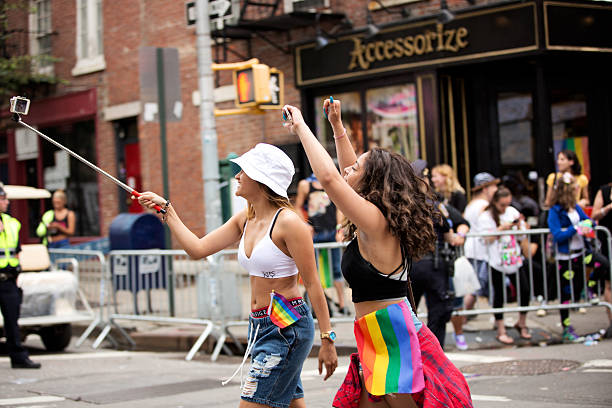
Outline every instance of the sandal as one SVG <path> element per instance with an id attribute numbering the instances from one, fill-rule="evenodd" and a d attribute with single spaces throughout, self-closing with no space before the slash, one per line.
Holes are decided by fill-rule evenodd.
<path id="1" fill-rule="evenodd" d="M 525 326 L 520 326 L 517 322 L 513 327 L 517 330 L 521 339 L 529 340 L 533 337 L 532 336 L 529 332 L 529 329 Z"/>
<path id="2" fill-rule="evenodd" d="M 506 334 L 502 334 L 504 335 L 500 335 L 496 336 L 496 340 L 501 343 L 505 345 L 513 345 L 514 343 L 514 339 Z"/>

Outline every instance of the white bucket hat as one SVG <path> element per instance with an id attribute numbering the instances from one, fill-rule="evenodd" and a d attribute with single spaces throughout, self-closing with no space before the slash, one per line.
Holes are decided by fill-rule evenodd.
<path id="1" fill-rule="evenodd" d="M 292 160 L 280 149 L 272 145 L 264 143 L 259 143 L 253 148 L 237 158 L 229 160 L 239 165 L 248 177 L 265 185 L 277 194 L 283 197 L 288 198 L 287 190 L 292 181 L 295 172 Z"/>

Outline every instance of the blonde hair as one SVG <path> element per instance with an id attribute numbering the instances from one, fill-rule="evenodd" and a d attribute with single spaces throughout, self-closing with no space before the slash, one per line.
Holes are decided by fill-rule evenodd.
<path id="1" fill-rule="evenodd" d="M 447 164 L 439 164 L 441 165 L 434 166 L 432 170 L 432 174 L 435 171 L 441 174 L 446 177 L 444 188 L 440 192 L 446 199 L 450 199 L 451 193 L 455 191 L 459 191 L 465 194 L 465 190 L 464 189 L 459 182 L 456 174 L 453 168 Z"/>
<path id="2" fill-rule="evenodd" d="M 263 184 L 258 182 L 262 192 L 265 196 L 268 201 L 276 208 L 287 208 L 295 212 L 295 208 L 293 206 L 290 202 L 288 198 L 283 197 L 273 192 L 270 188 Z M 247 212 L 247 220 L 252 220 L 255 216 L 255 211 L 253 205 L 248 201 Z"/>
<path id="3" fill-rule="evenodd" d="M 56 197 L 62 199 L 65 205 L 67 202 L 67 196 L 64 190 L 60 189 L 58 189 L 53 193 L 53 197 Z"/>

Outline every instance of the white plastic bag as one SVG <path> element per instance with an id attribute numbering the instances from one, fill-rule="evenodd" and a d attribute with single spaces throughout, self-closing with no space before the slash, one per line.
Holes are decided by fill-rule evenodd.
<path id="1" fill-rule="evenodd" d="M 481 288 L 477 275 L 472 265 L 464 255 L 456 259 L 454 265 L 454 274 L 453 281 L 456 297 L 462 297 L 467 294 L 474 293 Z"/>

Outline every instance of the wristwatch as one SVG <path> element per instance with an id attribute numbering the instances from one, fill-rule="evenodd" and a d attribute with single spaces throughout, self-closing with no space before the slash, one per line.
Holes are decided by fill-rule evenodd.
<path id="1" fill-rule="evenodd" d="M 335 342 L 336 338 L 337 337 L 335 332 L 333 331 L 329 331 L 325 332 L 321 332 L 321 336 L 320 334 L 321 339 L 329 339 L 332 343 Z"/>

